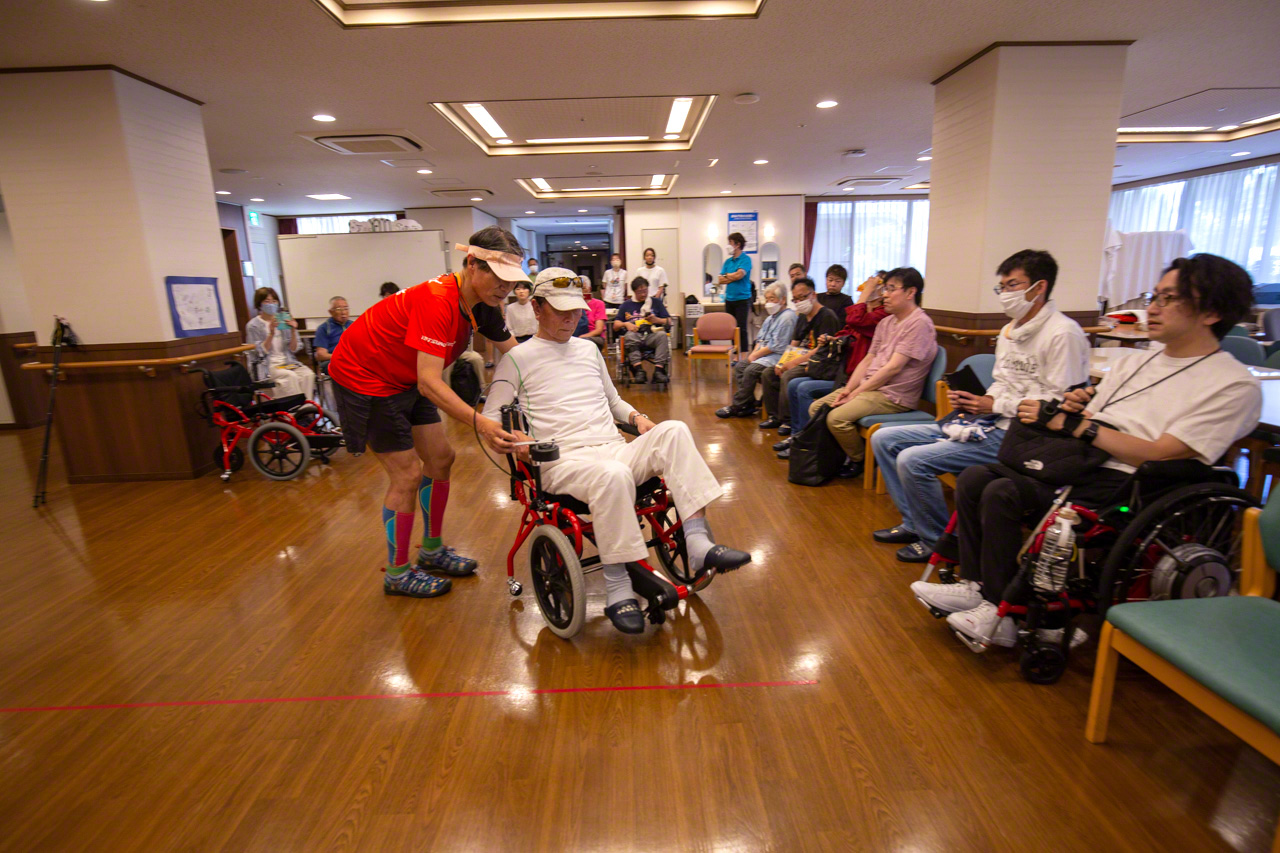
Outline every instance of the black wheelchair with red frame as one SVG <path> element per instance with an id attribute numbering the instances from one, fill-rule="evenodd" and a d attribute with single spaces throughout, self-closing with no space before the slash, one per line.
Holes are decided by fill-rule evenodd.
<path id="1" fill-rule="evenodd" d="M 583 558 L 584 543 L 596 544 L 589 506 L 572 496 L 548 493 L 542 488 L 540 464 L 559 459 L 559 450 L 553 441 L 529 443 L 529 462 L 507 454 L 512 498 L 524 507 L 517 537 L 507 556 L 508 590 L 513 597 L 522 594 L 522 586 L 515 576 L 515 555 L 528 540 L 530 577 L 540 611 L 553 634 L 568 639 L 579 633 L 585 620 L 586 597 L 584 576 L 604 568 L 598 555 Z M 636 514 L 653 535 L 645 543 L 657 555 L 657 569 L 647 559 L 625 565 L 635 590 L 645 603 L 644 614 L 653 625 L 665 622 L 666 613 L 691 594 L 706 589 L 715 575 L 712 571 L 690 572 L 681 520 L 665 482 L 658 476 L 636 487 Z M 516 402 L 502 407 L 502 424 L 505 431 L 527 431 L 526 421 Z M 618 424 L 620 431 L 638 436 L 633 426 Z"/>
<path id="2" fill-rule="evenodd" d="M 1003 594 L 998 614 L 1017 620 L 1021 674 L 1036 684 L 1054 684 L 1066 669 L 1078 618 L 1087 614 L 1103 617 L 1112 604 L 1139 601 L 1227 596 L 1239 576 L 1245 510 L 1261 504 L 1238 486 L 1237 474 L 1230 467 L 1205 465 L 1193 459 L 1144 463 L 1103 505 L 1086 506 L 1070 501 L 1070 487 L 1061 488 L 1049 510 L 1035 524 L 1020 550 L 1018 573 Z M 955 514 L 937 542 L 922 581 L 936 569 L 942 583 L 955 583 L 958 560 Z M 956 633 L 974 651 L 985 651 L 989 643 Z M 1047 640 L 1040 630 L 1061 630 L 1061 638 Z M 935 618 L 948 615 L 925 603 Z"/>
<path id="3" fill-rule="evenodd" d="M 261 391 L 276 386 L 270 380 L 253 381 L 247 369 L 240 362 L 228 361 L 224 369 L 216 371 L 200 370 L 206 387 L 201 395 L 199 414 L 220 431 L 220 443 L 213 451 L 213 458 L 224 483 L 244 465 L 247 446 L 249 462 L 264 476 L 279 481 L 294 479 L 303 473 L 313 457 L 328 465 L 331 456 L 344 446 L 344 439 L 333 414 L 301 394 L 274 399 L 265 396 Z"/>

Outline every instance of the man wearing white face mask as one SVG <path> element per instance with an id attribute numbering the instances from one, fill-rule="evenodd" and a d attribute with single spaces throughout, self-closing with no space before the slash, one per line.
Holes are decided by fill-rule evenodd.
<path id="1" fill-rule="evenodd" d="M 721 418 L 752 415 L 754 411 L 755 387 L 766 373 L 771 373 L 792 338 L 797 317 L 795 312 L 786 307 L 786 291 L 782 283 L 776 282 L 765 288 L 766 310 L 768 314 L 755 341 L 755 346 L 745 359 L 740 359 L 734 366 L 736 392 L 732 404 L 717 411 L 716 415 Z"/>
<path id="2" fill-rule="evenodd" d="M 997 338 L 993 381 L 983 397 L 961 391 L 948 392 L 953 409 L 967 413 L 966 423 L 978 428 L 950 436 L 937 424 L 883 427 L 872 436 L 871 449 L 884 476 L 887 489 L 903 517 L 899 525 L 872 533 L 877 541 L 904 545 L 898 551 L 898 559 L 907 563 L 926 562 L 950 517 L 938 475 L 959 472 L 971 466 L 996 462 L 999 446 L 1021 399 L 1060 399 L 1068 388 L 1088 380 L 1089 343 L 1080 325 L 1059 311 L 1050 299 L 1057 275 L 1057 263 L 1047 251 L 1023 250 L 1006 259 L 998 269 L 999 283 L 995 288 L 1005 314 L 1012 319 Z"/>

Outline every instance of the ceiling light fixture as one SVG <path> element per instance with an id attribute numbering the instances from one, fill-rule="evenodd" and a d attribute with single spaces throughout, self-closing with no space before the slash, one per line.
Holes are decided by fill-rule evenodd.
<path id="1" fill-rule="evenodd" d="M 263 198 L 251 198 L 250 201 L 253 202 L 263 202 L 266 200 Z"/>
<path id="2" fill-rule="evenodd" d="M 578 209 L 578 213 L 587 213 L 588 211 L 588 209 Z"/>
<path id="3" fill-rule="evenodd" d="M 307 197 L 317 200 L 329 201 L 330 200 L 349 200 L 350 197 L 337 193 L 326 193 L 324 194 L 308 194 Z"/>
<path id="4" fill-rule="evenodd" d="M 718 162 L 718 158 L 714 158 L 709 161 L 708 167 L 714 167 Z"/>
<path id="5" fill-rule="evenodd" d="M 650 186 L 652 188 L 657 188 L 662 186 L 666 176 L 665 174 L 656 174 L 652 176 Z"/>
<path id="6" fill-rule="evenodd" d="M 217 195 L 229 195 L 232 194 L 228 191 L 215 191 L 216 196 Z"/>
<path id="7" fill-rule="evenodd" d="M 1247 156 L 1252 153 L 1248 151 L 1242 151 L 1236 152 L 1231 154 L 1232 157 L 1238 157 Z"/>
<path id="8" fill-rule="evenodd" d="M 532 215 L 536 212 L 535 211 L 529 210 L 524 212 L 527 215 Z"/>
<path id="9" fill-rule="evenodd" d="M 433 170 L 427 169 L 420 169 L 416 171 L 419 174 L 433 174 Z"/>
<path id="10" fill-rule="evenodd" d="M 678 140 L 681 135 L 672 133 L 673 134 L 665 134 L 662 139 L 669 141 Z"/>
<path id="11" fill-rule="evenodd" d="M 1280 113 L 1270 115 L 1254 119 L 1241 123 L 1245 126 L 1249 126 L 1275 120 L 1280 119 Z"/>
<path id="12" fill-rule="evenodd" d="M 668 134 L 678 134 L 682 131 L 692 104 L 692 97 L 677 97 L 673 101 L 665 131 Z"/>
<path id="13" fill-rule="evenodd" d="M 588 192 L 611 191 L 633 191 L 643 189 L 638 186 L 622 186 L 618 187 L 595 187 L 565 188 L 559 192 Z"/>
<path id="14" fill-rule="evenodd" d="M 594 137 L 526 139 L 527 144 L 562 144 L 640 142 L 650 140 L 649 136 L 617 136 L 613 137 Z"/>
<path id="15" fill-rule="evenodd" d="M 927 162 L 933 159 L 931 156 L 921 156 L 915 159 L 919 162 Z"/>
<path id="16" fill-rule="evenodd" d="M 722 194 L 731 194 L 732 190 L 723 190 L 719 192 Z"/>
<path id="17" fill-rule="evenodd" d="M 850 186 L 842 187 L 842 191 L 846 192 L 850 192 L 854 191 L 855 187 Z"/>
<path id="18" fill-rule="evenodd" d="M 553 191 L 551 186 L 544 178 L 533 178 L 532 181 L 539 189 L 545 192 Z"/>
<path id="19" fill-rule="evenodd" d="M 469 103 L 463 105 L 469 114 L 473 117 L 486 133 L 495 139 L 506 138 L 508 136 L 483 105 L 478 103 Z"/>
<path id="20" fill-rule="evenodd" d="M 337 120 L 334 116 L 326 114 L 317 114 L 312 116 L 314 121 L 323 122 L 332 122 Z"/>
<path id="21" fill-rule="evenodd" d="M 1218 131 L 1229 131 L 1237 129 L 1241 126 L 1238 125 L 1228 125 L 1217 128 Z"/>
<path id="22" fill-rule="evenodd" d="M 1164 133 L 1187 132 L 1197 132 L 1211 130 L 1206 126 L 1175 126 L 1173 127 L 1121 127 L 1116 130 L 1120 133 Z"/>
<path id="23" fill-rule="evenodd" d="M 513 140 L 509 138 L 501 138 L 496 140 L 497 145 L 509 145 L 513 144 Z"/>
<path id="24" fill-rule="evenodd" d="M 470 200 L 474 202 L 477 201 L 483 201 L 483 197 L 471 197 Z"/>
<path id="25" fill-rule="evenodd" d="M 758 159 L 752 162 L 755 165 L 765 165 L 770 162 L 766 159 Z"/>
<path id="26" fill-rule="evenodd" d="M 829 109 L 838 106 L 838 102 L 834 100 L 826 100 L 818 102 L 816 105 L 818 109 Z"/>

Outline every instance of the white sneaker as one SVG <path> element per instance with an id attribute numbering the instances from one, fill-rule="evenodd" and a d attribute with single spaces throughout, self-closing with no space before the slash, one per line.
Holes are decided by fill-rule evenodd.
<path id="1" fill-rule="evenodd" d="M 947 614 L 970 610 L 980 605 L 983 600 L 980 590 L 981 586 L 976 581 L 960 580 L 952 584 L 934 583 L 922 581 L 913 582 L 910 586 L 912 594 L 928 608 L 937 610 Z"/>
<path id="2" fill-rule="evenodd" d="M 958 638 L 976 653 L 983 653 L 992 645 L 1010 648 L 1016 644 L 1017 632 L 1014 620 L 1008 616 L 1001 618 L 996 605 L 984 600 L 977 606 L 969 610 L 953 613 L 947 617 L 947 623 L 956 633 Z"/>
<path id="3" fill-rule="evenodd" d="M 1037 632 L 1037 637 L 1040 642 L 1047 644 L 1060 645 L 1062 640 L 1064 629 L 1039 629 Z M 1078 627 L 1073 632 L 1070 647 L 1073 650 L 1084 643 L 1088 640 L 1088 634 L 1082 629 Z"/>

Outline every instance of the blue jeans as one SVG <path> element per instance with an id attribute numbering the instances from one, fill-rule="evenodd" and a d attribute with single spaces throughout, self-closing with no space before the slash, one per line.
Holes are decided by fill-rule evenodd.
<path id="1" fill-rule="evenodd" d="M 809 409 L 812 402 L 830 393 L 834 388 L 834 382 L 830 380 L 820 380 L 808 378 L 797 378 L 788 383 L 787 392 L 791 416 L 792 434 L 800 432 L 807 424 L 809 417 Z"/>
<path id="2" fill-rule="evenodd" d="M 927 545 L 932 545 L 944 531 L 950 517 L 938 474 L 958 473 L 972 466 L 996 462 L 999 448 L 1006 431 L 997 429 L 987 434 L 984 440 L 970 442 L 938 441 L 945 436 L 935 423 L 895 426 L 883 426 L 872 435 L 871 447 L 890 496 L 902 515 L 902 527 L 916 534 Z"/>

